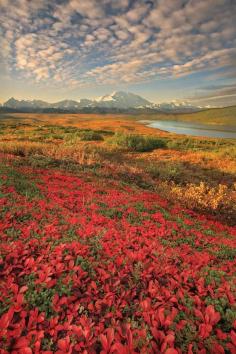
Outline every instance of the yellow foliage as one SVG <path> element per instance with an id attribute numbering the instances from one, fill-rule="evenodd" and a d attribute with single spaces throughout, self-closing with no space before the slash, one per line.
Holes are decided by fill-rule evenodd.
<path id="1" fill-rule="evenodd" d="M 212 187 L 201 181 L 199 185 L 193 184 L 188 184 L 185 186 L 175 185 L 177 184 L 173 183 L 168 187 L 172 196 L 183 203 L 189 208 L 205 209 L 212 210 L 226 209 L 228 207 L 235 208 L 235 202 L 232 189 L 225 185 L 220 184 L 216 187 Z"/>

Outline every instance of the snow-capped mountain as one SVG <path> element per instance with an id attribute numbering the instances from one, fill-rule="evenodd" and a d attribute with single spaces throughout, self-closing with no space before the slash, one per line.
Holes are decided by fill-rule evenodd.
<path id="1" fill-rule="evenodd" d="M 93 100 L 83 99 L 77 101 L 73 100 L 64 100 L 54 103 L 49 103 L 44 101 L 36 100 L 17 100 L 13 98 L 11 98 L 3 104 L 3 107 L 15 109 L 20 109 L 24 110 L 25 109 L 29 110 L 30 108 L 35 110 L 40 109 L 63 110 L 68 111 L 72 110 L 75 111 L 82 108 L 91 106 L 93 104 Z"/>
<path id="2" fill-rule="evenodd" d="M 153 105 L 152 103 L 138 95 L 121 91 L 115 91 L 110 95 L 106 95 L 101 97 L 96 100 L 95 99 L 96 104 L 100 107 L 117 108 L 121 109 L 136 108 L 141 108 L 152 107 Z"/>
<path id="3" fill-rule="evenodd" d="M 79 102 L 72 100 L 64 100 L 59 102 L 58 102 L 54 104 L 51 104 L 51 108 L 67 109 L 73 107 L 78 108 L 79 106 Z"/>
<path id="4" fill-rule="evenodd" d="M 174 101 L 167 103 L 155 104 L 140 96 L 132 93 L 120 91 L 116 91 L 111 94 L 100 97 L 94 100 L 86 99 L 81 99 L 77 101 L 73 100 L 64 100 L 54 103 L 50 103 L 39 100 L 17 100 L 13 97 L 4 103 L 2 108 L 12 109 L 22 111 L 40 111 L 44 110 L 55 111 L 74 111 L 72 112 L 80 111 L 84 109 L 91 109 L 94 111 L 103 109 L 108 110 L 152 110 L 164 112 L 188 112 L 200 110 L 200 107 L 195 107 L 188 103 Z"/>
<path id="5" fill-rule="evenodd" d="M 88 107 L 92 107 L 94 102 L 93 100 L 85 99 L 81 99 L 77 101 L 73 100 L 66 100 L 60 101 L 56 103 L 50 104 L 50 108 L 66 110 L 74 110 L 83 108 Z"/>
<path id="6" fill-rule="evenodd" d="M 171 101 L 173 102 L 166 103 L 162 103 L 158 104 L 158 107 L 160 111 L 167 112 L 176 112 L 197 111 L 203 107 L 201 107 L 193 106 L 193 105 L 187 102 Z"/>
<path id="7" fill-rule="evenodd" d="M 17 100 L 13 97 L 11 98 L 3 104 L 4 107 L 16 109 L 27 108 L 36 108 L 34 107 L 40 108 L 44 108 L 49 106 L 50 104 L 44 101 L 40 100 Z"/>

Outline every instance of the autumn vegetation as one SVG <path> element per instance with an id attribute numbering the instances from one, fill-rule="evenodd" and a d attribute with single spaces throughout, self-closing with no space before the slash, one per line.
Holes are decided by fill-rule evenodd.
<path id="1" fill-rule="evenodd" d="M 236 343 L 235 271 L 236 261 L 236 182 L 236 145 L 234 139 L 212 139 L 178 136 L 147 127 L 131 117 L 123 116 L 14 114 L 1 116 L 0 128 L 0 353 L 108 353 L 154 353 L 177 354 L 235 353 Z"/>
<path id="2" fill-rule="evenodd" d="M 215 215 L 221 213 L 221 218 L 234 225 L 235 201 L 236 146 L 234 139 L 212 139 L 178 136 L 165 133 L 145 126 L 136 120 L 126 116 L 72 115 L 38 115 L 18 114 L 14 116 L 6 116 L 2 118 L 0 141 L 0 152 L 23 157 L 34 166 L 61 165 L 71 165 L 75 168 L 89 167 L 95 171 L 97 175 L 109 175 L 113 178 L 121 179 L 123 173 L 131 177 L 131 182 L 136 179 L 148 188 L 157 191 L 170 200 L 178 200 L 184 205 L 192 209 L 206 212 Z"/>

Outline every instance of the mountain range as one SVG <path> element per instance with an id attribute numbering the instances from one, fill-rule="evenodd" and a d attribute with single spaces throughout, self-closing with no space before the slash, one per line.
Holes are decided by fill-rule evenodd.
<path id="1" fill-rule="evenodd" d="M 18 100 L 12 97 L 8 100 L 0 107 L 1 111 L 22 112 L 70 112 L 74 113 L 78 112 L 108 112 L 141 111 L 139 112 L 145 111 L 174 112 L 178 113 L 183 112 L 192 112 L 201 110 L 201 107 L 193 106 L 191 104 L 184 102 L 178 102 L 174 101 L 169 103 L 164 103 L 156 104 L 149 101 L 138 95 L 132 93 L 120 91 L 116 91 L 108 95 L 106 95 L 93 100 L 89 99 L 79 99 L 78 101 L 72 100 L 64 100 L 54 103 L 50 103 L 40 100 Z"/>

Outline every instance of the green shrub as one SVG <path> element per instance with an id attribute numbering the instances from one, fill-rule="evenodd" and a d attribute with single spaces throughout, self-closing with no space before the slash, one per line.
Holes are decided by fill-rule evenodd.
<path id="1" fill-rule="evenodd" d="M 94 131 L 81 131 L 79 134 L 80 140 L 83 141 L 99 141 L 103 140 L 103 139 L 102 135 Z"/>
<path id="2" fill-rule="evenodd" d="M 162 148 L 166 146 L 164 140 L 154 137 L 130 134 L 116 133 L 113 139 L 113 142 L 122 147 L 127 148 L 132 151 L 141 152 L 146 152 L 151 151 L 157 148 Z"/>
<path id="3" fill-rule="evenodd" d="M 157 178 L 166 181 L 173 181 L 177 183 L 181 183 L 183 180 L 183 172 L 184 170 L 182 165 L 180 164 L 178 165 L 173 163 L 167 162 L 169 163 L 161 164 L 149 164 L 146 168 L 146 172 L 151 175 L 152 178 Z"/>
<path id="4" fill-rule="evenodd" d="M 206 139 L 207 138 L 202 139 L 191 137 L 188 137 L 184 138 L 173 138 L 169 139 L 169 138 L 166 139 L 168 148 L 171 149 L 182 151 L 188 150 L 197 151 L 208 151 L 212 152 L 215 151 L 219 152 L 220 151 L 229 150 L 233 151 L 233 157 L 235 157 L 235 146 L 232 145 L 232 141 L 229 141 L 229 139 L 216 139 L 218 140 Z"/>
<path id="5" fill-rule="evenodd" d="M 114 132 L 109 130 L 97 130 L 97 133 L 104 135 L 110 136 L 114 135 Z"/>
<path id="6" fill-rule="evenodd" d="M 78 130 L 72 133 L 68 133 L 65 140 L 70 143 L 76 143 L 76 141 L 102 141 L 103 139 L 103 137 L 100 132 L 94 131 L 89 129 L 86 129 L 82 130 Z"/>

